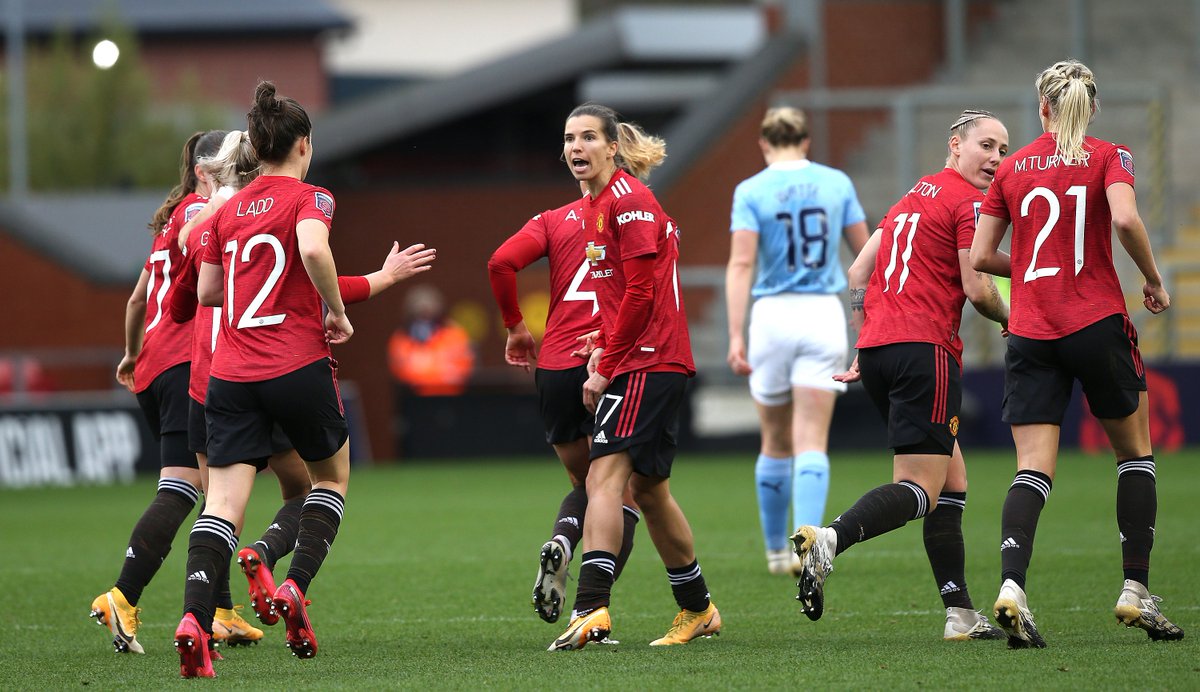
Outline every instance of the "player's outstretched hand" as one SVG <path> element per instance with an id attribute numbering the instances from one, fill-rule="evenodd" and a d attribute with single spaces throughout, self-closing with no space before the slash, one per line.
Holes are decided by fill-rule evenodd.
<path id="1" fill-rule="evenodd" d="M 436 258 L 436 248 L 428 248 L 423 244 L 414 244 L 401 251 L 398 242 L 394 241 L 391 249 L 381 269 L 392 279 L 393 283 L 405 280 L 420 273 L 430 270 L 433 262 Z"/>

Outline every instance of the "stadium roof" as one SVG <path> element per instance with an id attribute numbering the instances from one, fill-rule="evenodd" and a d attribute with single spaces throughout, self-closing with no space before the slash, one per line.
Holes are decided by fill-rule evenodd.
<path id="1" fill-rule="evenodd" d="M 663 7 L 621 9 L 606 18 L 590 22 L 569 36 L 446 79 L 392 89 L 331 112 L 314 124 L 321 134 L 321 166 L 353 156 L 385 142 L 394 141 L 441 123 L 519 98 L 565 81 L 580 80 L 582 92 L 602 101 L 604 93 L 613 93 L 602 79 L 588 83 L 589 73 L 630 65 L 726 64 L 747 58 L 762 46 L 766 38 L 766 23 L 760 10 L 752 7 Z M 619 79 L 627 91 L 642 89 L 650 99 L 662 84 L 650 76 L 624 75 Z M 695 85 L 702 88 L 710 84 L 702 80 Z"/>
<path id="2" fill-rule="evenodd" d="M 129 193 L 101 192 L 86 194 L 33 195 L 22 201 L 7 199 L 0 201 L 0 226 L 24 245 L 100 284 L 131 284 L 136 280 L 149 252 L 152 238 L 146 226 L 165 197 L 165 191 Z"/>
<path id="3" fill-rule="evenodd" d="M 82 34 L 97 30 L 109 16 L 114 15 L 139 34 L 222 33 L 247 33 L 316 32 L 347 29 L 353 25 L 350 19 L 324 0 L 205 0 L 201 2 L 187 2 L 159 0 L 23 0 L 23 18 L 27 33 L 38 35 L 53 33 L 64 28 L 71 33 Z"/>

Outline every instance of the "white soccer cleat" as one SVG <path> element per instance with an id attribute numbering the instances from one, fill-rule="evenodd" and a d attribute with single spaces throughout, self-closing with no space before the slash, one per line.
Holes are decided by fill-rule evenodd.
<path id="1" fill-rule="evenodd" d="M 946 619 L 943 639 L 947 641 L 994 640 L 1005 639 L 1006 635 L 1004 631 L 990 622 L 987 617 L 978 611 L 965 608 L 950 607 L 946 609 Z"/>
<path id="2" fill-rule="evenodd" d="M 1184 636 L 1184 631 L 1164 617 L 1158 607 L 1161 598 L 1149 593 L 1147 587 L 1137 581 L 1126 579 L 1114 610 L 1117 620 L 1129 627 L 1137 627 L 1145 630 L 1152 640 L 1174 641 L 1181 640 Z"/>
<path id="3" fill-rule="evenodd" d="M 1023 648 L 1045 648 L 1046 643 L 1038 631 L 1026 603 L 1026 594 L 1012 579 L 1005 579 L 994 606 L 994 615 L 998 623 L 1004 630 L 1008 638 L 1008 647 L 1012 649 Z"/>
<path id="4" fill-rule="evenodd" d="M 539 616 L 546 622 L 553 623 L 559 619 L 565 599 L 565 593 L 569 559 L 562 545 L 557 540 L 551 540 L 542 545 L 539 560 L 539 568 L 532 594 L 532 603 Z"/>
<path id="5" fill-rule="evenodd" d="M 833 570 L 832 560 L 836 552 L 837 538 L 836 532 L 830 527 L 802 526 L 790 537 L 795 547 L 795 552 L 801 563 L 800 575 L 798 584 L 799 592 L 797 598 L 802 604 L 802 612 L 811 620 L 819 620 L 823 613 L 823 586 L 826 578 Z"/>

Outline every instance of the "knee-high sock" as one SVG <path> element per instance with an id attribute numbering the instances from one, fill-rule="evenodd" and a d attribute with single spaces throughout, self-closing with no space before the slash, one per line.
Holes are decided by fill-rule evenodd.
<path id="1" fill-rule="evenodd" d="M 171 550 L 172 543 L 179 529 L 198 501 L 199 491 L 188 482 L 178 478 L 161 478 L 158 484 L 158 492 L 134 527 L 129 540 L 122 569 L 115 584 L 131 605 L 137 605 L 144 588 L 152 579 Z"/>
<path id="2" fill-rule="evenodd" d="M 962 531 L 962 520 L 966 502 L 966 493 L 944 491 L 940 494 L 935 510 L 923 519 L 923 538 L 925 548 L 944 607 L 973 609 L 965 577 L 965 549 Z"/>
<path id="3" fill-rule="evenodd" d="M 261 536 L 253 545 L 262 561 L 273 571 L 277 561 L 291 552 L 294 548 L 298 538 L 300 518 L 307 494 L 286 501 L 278 510 L 271 523 Z"/>
<path id="4" fill-rule="evenodd" d="M 761 523 L 766 549 L 775 551 L 787 549 L 789 533 L 788 528 L 788 511 L 792 495 L 792 458 L 774 458 L 759 454 L 755 468 L 755 480 Z"/>
<path id="5" fill-rule="evenodd" d="M 1153 546 L 1157 507 L 1155 465 L 1153 455 L 1142 458 L 1118 462 L 1118 475 L 1116 513 L 1121 538 L 1124 578 L 1137 581 L 1148 587 L 1148 577 L 1150 565 L 1150 556 Z"/>
<path id="6" fill-rule="evenodd" d="M 587 613 L 600 607 L 605 607 L 609 605 L 612 586 L 615 578 L 615 567 L 616 557 L 609 552 L 596 550 L 584 552 L 581 559 L 580 575 L 572 617 Z"/>
<path id="7" fill-rule="evenodd" d="M 793 528 L 804 525 L 822 526 L 829 487 L 830 465 L 829 458 L 825 453 L 816 451 L 806 451 L 797 455 L 793 462 L 792 504 L 793 510 Z"/>
<path id="8" fill-rule="evenodd" d="M 1005 500 L 1002 512 L 1002 529 L 1001 552 L 1002 580 L 1011 579 L 1021 588 L 1025 589 L 1026 575 L 1032 556 L 1034 539 L 1038 522 L 1052 486 L 1052 481 L 1048 475 L 1035 470 L 1021 470 L 1016 473 Z"/>
<path id="9" fill-rule="evenodd" d="M 344 511 L 344 498 L 335 491 L 322 488 L 314 488 L 306 498 L 300 517 L 297 544 L 295 552 L 286 577 L 293 580 L 302 593 L 307 593 L 309 585 L 319 570 L 336 537 Z"/>
<path id="10" fill-rule="evenodd" d="M 621 547 L 615 561 L 614 580 L 618 579 L 633 549 L 636 526 L 640 518 L 640 512 L 624 504 L 623 509 L 623 530 Z"/>
<path id="11" fill-rule="evenodd" d="M 837 534 L 837 553 L 840 554 L 853 545 L 903 526 L 909 521 L 923 516 L 928 512 L 929 500 L 926 492 L 917 484 L 903 480 L 899 482 L 881 486 L 867 492 L 849 509 L 844 512 L 830 525 Z"/>
<path id="12" fill-rule="evenodd" d="M 566 551 L 568 562 L 582 539 L 583 529 L 583 521 L 587 506 L 586 486 L 575 486 L 562 500 L 552 531 L 552 539 L 560 542 Z"/>
<path id="13" fill-rule="evenodd" d="M 201 626 L 211 633 L 212 623 L 215 606 L 215 589 L 222 570 L 228 572 L 230 560 L 237 544 L 237 537 L 234 533 L 234 525 L 224 519 L 209 515 L 203 515 L 197 519 L 190 534 L 184 595 L 184 612 L 193 614 Z"/>

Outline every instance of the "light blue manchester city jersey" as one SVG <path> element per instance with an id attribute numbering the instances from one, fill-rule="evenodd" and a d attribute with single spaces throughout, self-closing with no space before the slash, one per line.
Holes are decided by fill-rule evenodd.
<path id="1" fill-rule="evenodd" d="M 839 260 L 839 244 L 845 227 L 866 220 L 850 178 L 842 171 L 806 160 L 777 162 L 738 185 L 734 194 L 730 229 L 758 232 L 757 273 L 752 293 L 755 298 L 782 293 L 837 293 L 847 286 L 844 270 Z"/>

